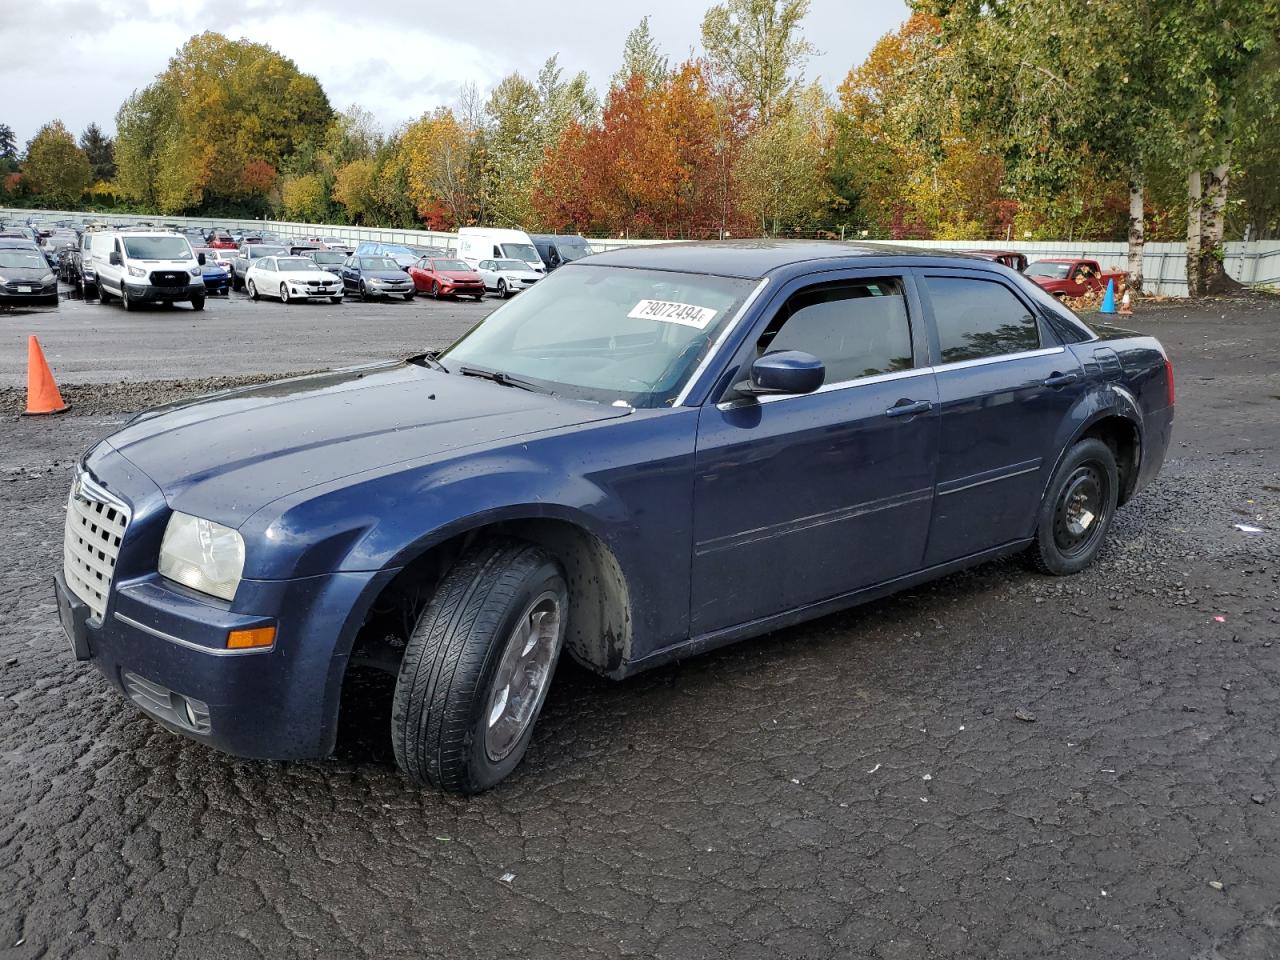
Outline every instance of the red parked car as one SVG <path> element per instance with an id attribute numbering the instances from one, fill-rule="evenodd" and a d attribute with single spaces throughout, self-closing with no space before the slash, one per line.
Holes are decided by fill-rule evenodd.
<path id="1" fill-rule="evenodd" d="M 221 230 L 213 230 L 208 236 L 206 244 L 209 248 L 227 250 L 234 250 L 238 249 L 238 245 L 231 235 L 225 231 Z"/>
<path id="2" fill-rule="evenodd" d="M 427 293 L 436 298 L 443 296 L 472 296 L 478 301 L 482 300 L 485 294 L 483 278 L 462 260 L 451 258 L 423 257 L 407 269 L 418 291 Z"/>
<path id="3" fill-rule="evenodd" d="M 1000 263 L 1018 272 L 1022 272 L 1026 269 L 1028 262 L 1026 255 L 1015 251 L 968 250 L 961 252 L 991 261 Z"/>
<path id="4" fill-rule="evenodd" d="M 1081 297 L 1091 293 L 1099 294 L 1105 291 L 1108 281 L 1113 281 L 1118 291 L 1125 277 L 1123 271 L 1103 271 L 1096 260 L 1076 258 L 1046 258 L 1031 263 L 1025 271 L 1025 275 L 1047 292 L 1058 297 Z"/>

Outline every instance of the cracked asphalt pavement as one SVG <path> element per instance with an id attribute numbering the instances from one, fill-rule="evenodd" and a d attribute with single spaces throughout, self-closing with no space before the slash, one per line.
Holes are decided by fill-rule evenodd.
<path id="1" fill-rule="evenodd" d="M 197 392 L 224 378 L 316 368 L 441 346 L 493 307 L 428 303 L 326 307 L 245 303 L 211 303 L 199 323 L 178 309 L 130 313 L 83 303 L 0 317 L 0 506 L 7 528 L 0 578 L 0 957 L 7 958 L 764 958 L 1277 958 L 1280 948 L 1280 299 L 1257 298 L 1146 306 L 1125 324 L 1159 336 L 1173 355 L 1179 387 L 1175 439 L 1161 478 L 1121 512 L 1099 562 L 1076 578 L 1041 578 L 1014 561 L 990 564 L 848 612 L 737 645 L 615 685 L 569 667 L 559 673 L 525 764 L 499 789 L 466 801 L 408 787 L 389 759 L 382 689 L 361 685 L 345 703 L 343 746 L 335 760 L 290 764 L 237 761 L 165 732 L 108 689 L 90 665 L 74 662 L 58 627 L 49 582 L 59 558 L 69 468 L 83 448 L 138 406 Z M 38 333 L 76 405 L 62 418 L 18 418 L 24 334 Z"/>

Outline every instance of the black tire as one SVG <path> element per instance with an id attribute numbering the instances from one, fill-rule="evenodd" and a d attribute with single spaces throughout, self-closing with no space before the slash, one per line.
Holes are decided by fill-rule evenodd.
<path id="1" fill-rule="evenodd" d="M 113 298 L 112 294 L 99 284 L 98 291 L 98 297 L 100 304 L 109 304 Z"/>
<path id="2" fill-rule="evenodd" d="M 483 301 L 484 297 L 483 293 L 475 294 L 474 298 L 475 302 L 479 303 Z"/>
<path id="3" fill-rule="evenodd" d="M 191 301 L 191 306 L 193 311 L 203 311 L 205 307 L 206 299 L 205 297 L 193 297 Z"/>
<path id="4" fill-rule="evenodd" d="M 431 298 L 438 300 L 440 297 L 438 282 L 433 280 L 429 291 Z"/>
<path id="5" fill-rule="evenodd" d="M 409 292 L 404 295 L 405 302 L 409 302 L 415 300 L 415 292 Z"/>
<path id="6" fill-rule="evenodd" d="M 1099 439 L 1089 438 L 1077 443 L 1068 450 L 1050 482 L 1040 508 L 1034 542 L 1027 550 L 1027 558 L 1035 569 L 1046 574 L 1062 576 L 1078 573 L 1092 563 L 1103 545 L 1117 506 L 1119 486 L 1118 468 L 1112 450 Z"/>
<path id="7" fill-rule="evenodd" d="M 287 284 L 282 282 L 280 286 L 280 296 L 282 303 L 288 303 L 290 302 Z"/>
<path id="8" fill-rule="evenodd" d="M 120 286 L 121 293 L 120 297 L 122 305 L 125 311 L 136 309 L 137 304 L 131 302 L 128 295 L 127 286 L 123 281 Z"/>
<path id="9" fill-rule="evenodd" d="M 361 279 L 359 289 L 359 295 L 362 302 L 368 302 L 370 298 L 367 289 L 365 282 Z"/>
<path id="10" fill-rule="evenodd" d="M 250 299 L 256 301 L 260 298 L 256 286 L 252 280 L 248 280 L 246 286 L 247 293 Z"/>
<path id="11" fill-rule="evenodd" d="M 497 287 L 497 295 L 504 299 L 509 297 L 509 291 L 505 279 L 503 278 L 499 280 Z"/>
<path id="12" fill-rule="evenodd" d="M 493 787 L 514 770 L 525 754 L 563 643 L 568 601 L 567 585 L 557 561 L 542 548 L 523 541 L 499 540 L 477 545 L 462 556 L 437 587 L 410 637 L 399 671 L 392 705 L 392 740 L 398 766 L 413 783 L 466 795 Z M 498 689 L 493 685 L 515 630 L 541 604 L 553 597 L 558 604 L 553 653 L 536 698 L 528 697 L 532 712 L 518 736 L 498 759 L 491 757 L 486 734 Z"/>
<path id="13" fill-rule="evenodd" d="M 233 291 L 241 291 L 244 287 L 244 283 L 238 276 L 233 273 L 232 277 L 231 286 Z"/>
<path id="14" fill-rule="evenodd" d="M 340 305 L 343 301 L 343 296 L 330 296 L 330 302 L 335 305 Z"/>

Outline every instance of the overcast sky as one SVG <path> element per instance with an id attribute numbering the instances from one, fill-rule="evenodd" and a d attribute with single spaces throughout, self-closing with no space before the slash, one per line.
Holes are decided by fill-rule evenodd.
<path id="1" fill-rule="evenodd" d="M 268 44 L 318 78 L 337 110 L 359 102 L 387 129 L 455 99 L 460 84 L 472 80 L 484 91 L 514 69 L 531 77 L 547 56 L 557 52 L 567 75 L 585 69 L 601 91 L 619 63 L 625 35 L 647 12 L 654 35 L 674 63 L 696 51 L 702 15 L 712 0 L 648 0 L 642 4 L 609 0 L 498 0 L 438 2 L 419 0 L 99 0 L 0 0 L 0 88 L 8 92 L 0 106 L 0 121 L 13 127 L 21 146 L 48 120 L 60 119 L 76 134 L 94 120 L 111 133 L 117 108 L 132 91 L 149 83 L 190 35 L 209 30 Z M 823 52 L 810 63 L 806 74 L 833 89 L 881 35 L 895 28 L 908 16 L 905 0 L 813 0 L 803 32 Z"/>

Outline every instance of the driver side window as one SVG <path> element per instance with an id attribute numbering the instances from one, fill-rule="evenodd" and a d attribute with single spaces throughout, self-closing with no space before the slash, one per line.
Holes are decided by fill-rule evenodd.
<path id="1" fill-rule="evenodd" d="M 803 351 L 822 360 L 826 368 L 825 384 L 830 385 L 876 375 L 907 370 L 914 366 L 910 324 L 902 281 L 895 278 L 878 278 L 816 285 L 797 292 L 788 299 L 757 342 L 757 355 L 789 350 Z"/>

